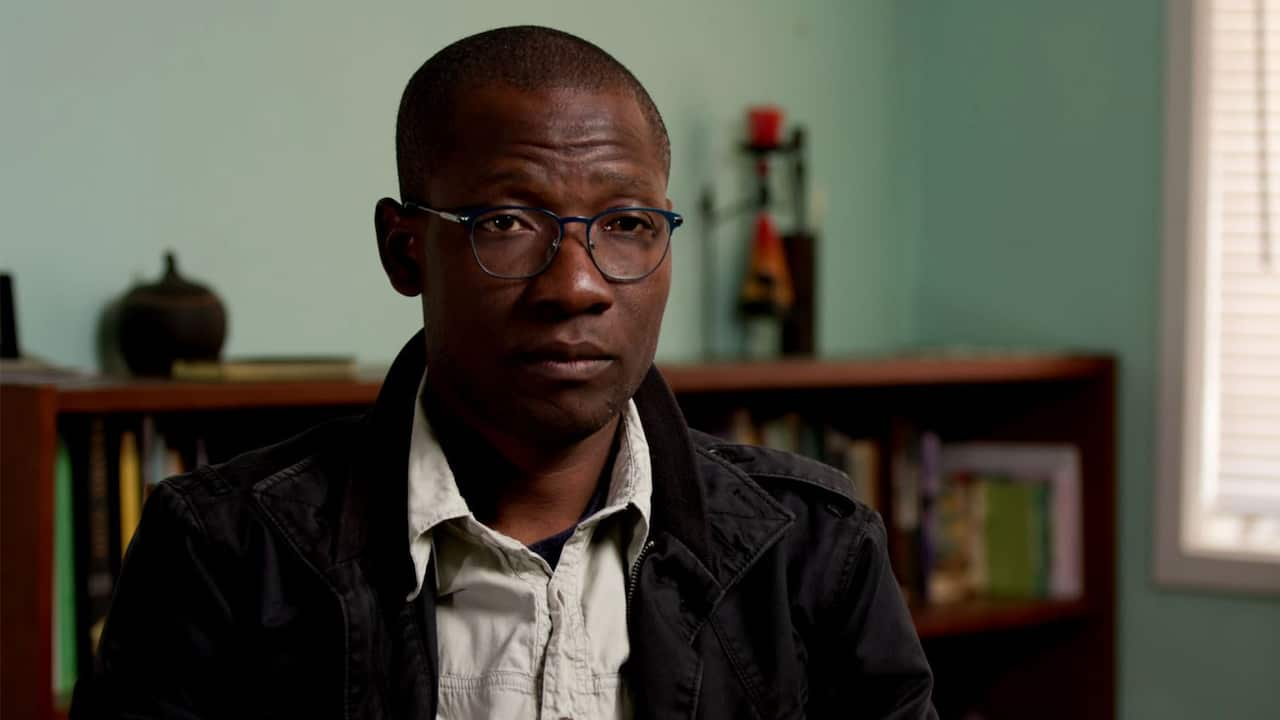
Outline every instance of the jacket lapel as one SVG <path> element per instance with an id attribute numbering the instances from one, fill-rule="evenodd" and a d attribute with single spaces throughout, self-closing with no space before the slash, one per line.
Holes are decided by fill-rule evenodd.
<path id="1" fill-rule="evenodd" d="M 637 570 L 629 615 L 631 654 L 624 672 L 638 718 L 696 717 L 703 667 L 698 637 L 723 597 L 750 568 L 756 559 L 780 538 L 793 521 L 792 515 L 737 467 L 707 452 L 695 450 L 680 408 L 659 373 L 653 369 L 634 397 L 650 447 L 653 476 L 653 547 Z"/>
<path id="2" fill-rule="evenodd" d="M 344 437 L 334 447 L 353 448 L 341 456 L 327 457 L 325 448 L 296 466 L 280 472 L 255 486 L 254 495 L 259 505 L 335 595 L 345 615 L 348 717 L 434 717 L 437 695 L 434 591 L 427 587 L 414 604 L 404 600 L 416 581 L 408 546 L 407 463 L 416 392 L 425 364 L 425 347 L 421 331 L 402 348 L 385 379 L 373 410 L 346 432 L 356 432 L 357 438 Z M 386 696 L 367 686 L 390 670 L 396 675 L 382 679 Z M 385 632 L 391 643 L 375 639 Z"/>
<path id="3" fill-rule="evenodd" d="M 385 670 L 392 672 L 393 693 L 388 702 L 393 717 L 435 718 L 438 699 L 437 669 L 439 665 L 435 617 L 434 573 L 430 567 L 426 570 L 427 583 L 414 602 L 405 602 L 417 579 L 409 550 L 407 498 L 409 450 L 418 389 L 426 363 L 423 330 L 408 341 L 391 366 L 369 420 L 371 431 L 368 445 L 372 471 L 366 492 L 351 495 L 350 512 L 343 515 L 353 520 L 340 537 L 339 544 L 349 555 L 358 553 L 396 640 Z"/>

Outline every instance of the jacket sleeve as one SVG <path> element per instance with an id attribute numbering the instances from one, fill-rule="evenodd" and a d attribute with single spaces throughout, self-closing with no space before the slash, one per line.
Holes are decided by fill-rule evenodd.
<path id="1" fill-rule="evenodd" d="M 72 720 L 83 718 L 205 718 L 223 716 L 218 697 L 230 695 L 225 680 L 227 646 L 232 637 L 232 614 L 223 590 L 214 579 L 212 570 L 215 554 L 185 496 L 165 482 L 148 498 L 143 516 L 127 551 L 90 676 L 78 681 L 70 713 Z"/>
<path id="2" fill-rule="evenodd" d="M 933 676 L 889 562 L 885 528 L 878 514 L 860 505 L 846 520 L 855 523 L 847 553 L 841 553 L 834 569 L 839 579 L 834 603 L 820 640 L 821 656 L 810 679 L 811 716 L 821 718 L 849 717 L 900 720 L 937 719 L 931 699 Z"/>

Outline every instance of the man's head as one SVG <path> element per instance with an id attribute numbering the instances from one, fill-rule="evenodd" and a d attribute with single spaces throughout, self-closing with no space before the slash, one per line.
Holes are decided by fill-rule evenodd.
<path id="1" fill-rule="evenodd" d="M 432 56 L 413 74 L 402 95 L 396 127 L 396 149 L 401 200 L 422 200 L 424 181 L 434 166 L 447 160 L 451 137 L 456 130 L 457 115 L 449 110 L 478 86 L 500 84 L 526 92 L 558 88 L 623 91 L 632 94 L 653 130 L 656 148 L 664 168 L 670 168 L 670 147 L 664 121 L 647 91 L 628 69 L 599 47 L 573 35 L 549 28 L 533 26 L 516 26 L 487 31 L 458 40 Z"/>
<path id="2" fill-rule="evenodd" d="M 562 216 L 592 216 L 615 207 L 671 208 L 665 193 L 670 155 L 665 127 L 647 93 L 627 70 L 599 48 L 573 36 L 543 28 L 520 27 L 495 30 L 461 40 L 432 57 L 415 73 L 404 93 L 397 123 L 397 156 L 403 205 L 387 199 L 379 202 L 376 219 L 381 258 L 394 287 L 404 295 L 422 295 L 431 387 L 479 430 L 490 435 L 553 443 L 572 442 L 605 428 L 631 396 L 651 365 L 670 282 L 669 252 L 651 274 L 632 282 L 613 282 L 591 261 L 584 224 L 568 224 L 555 258 L 542 274 L 523 280 L 500 279 L 485 272 L 476 260 L 467 227 L 409 207 L 409 203 L 447 211 L 514 205 L 544 208 Z"/>

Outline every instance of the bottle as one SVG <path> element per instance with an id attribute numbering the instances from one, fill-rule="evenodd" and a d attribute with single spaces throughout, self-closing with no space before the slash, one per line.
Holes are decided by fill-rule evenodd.
<path id="1" fill-rule="evenodd" d="M 770 214 L 762 208 L 755 218 L 750 258 L 740 297 L 740 307 L 745 323 L 745 350 L 748 357 L 756 359 L 777 358 L 781 353 L 782 337 L 784 320 L 794 301 L 794 292 L 780 234 Z"/>

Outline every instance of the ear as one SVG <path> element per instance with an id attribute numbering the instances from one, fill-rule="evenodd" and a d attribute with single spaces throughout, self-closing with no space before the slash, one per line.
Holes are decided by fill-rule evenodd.
<path id="1" fill-rule="evenodd" d="M 423 239 L 407 218 L 403 207 L 393 199 L 385 198 L 378 201 L 375 210 L 375 229 L 381 263 L 394 289 L 401 294 L 410 297 L 419 296 L 423 290 L 423 272 L 425 260 L 425 251 Z"/>

